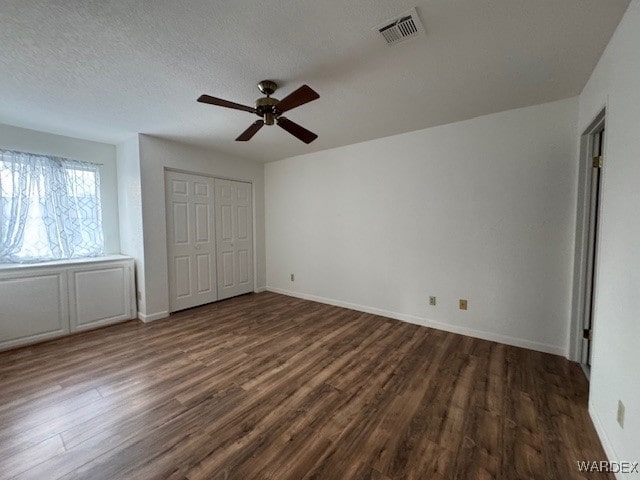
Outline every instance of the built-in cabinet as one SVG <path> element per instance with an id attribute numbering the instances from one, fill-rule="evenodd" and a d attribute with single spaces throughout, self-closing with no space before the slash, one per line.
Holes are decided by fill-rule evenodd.
<path id="1" fill-rule="evenodd" d="M 0 265 L 0 350 L 37 342 L 134 318 L 137 314 L 135 301 L 134 262 L 130 257 L 115 255 L 70 262 L 52 262 L 34 265 Z"/>

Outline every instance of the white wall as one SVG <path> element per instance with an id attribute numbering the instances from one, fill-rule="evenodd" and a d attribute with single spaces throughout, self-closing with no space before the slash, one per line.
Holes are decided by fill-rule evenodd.
<path id="1" fill-rule="evenodd" d="M 144 268 L 145 286 L 143 294 L 144 308 L 140 317 L 147 321 L 167 316 L 169 307 L 166 237 L 166 224 L 164 178 L 164 169 L 168 168 L 253 182 L 255 229 L 254 233 L 256 268 L 255 276 L 257 289 L 262 287 L 266 284 L 264 234 L 264 165 L 259 163 L 167 140 L 145 135 L 139 135 L 142 190 L 142 205 L 144 240 Z"/>
<path id="2" fill-rule="evenodd" d="M 578 129 L 581 134 L 606 104 L 606 135 L 598 261 L 590 397 L 590 411 L 606 450 L 611 460 L 640 461 L 640 348 L 638 344 L 640 337 L 640 228 L 639 216 L 640 202 L 640 1 L 633 0 L 579 99 L 579 114 Z M 619 399 L 626 405 L 626 418 L 624 430 L 616 422 L 617 403 Z"/>
<path id="3" fill-rule="evenodd" d="M 141 180 L 139 142 L 137 135 L 117 146 L 118 198 L 120 229 L 120 247 L 121 253 L 134 257 L 136 265 L 136 281 L 138 301 L 138 309 L 142 312 L 146 311 L 145 296 L 141 293 L 145 291 L 144 262 L 143 228 L 142 219 Z"/>
<path id="4" fill-rule="evenodd" d="M 101 177 L 101 190 L 102 212 L 105 247 L 105 254 L 120 253 L 117 186 L 116 173 L 116 147 L 112 145 L 52 134 L 0 124 L 0 148 L 39 154 L 58 156 L 77 160 L 102 164 L 100 169 Z"/>
<path id="5" fill-rule="evenodd" d="M 576 192 L 576 135 L 577 99 L 572 99 L 521 109 L 278 161 L 266 165 L 267 285 L 270 290 L 313 298 L 453 331 L 555 353 L 566 354 L 570 313 Z M 469 299 L 469 311 L 458 310 L 459 298 Z M 437 307 L 428 306 L 428 295 L 437 295 Z M 295 273 L 295 283 L 289 280 L 290 273 Z"/>

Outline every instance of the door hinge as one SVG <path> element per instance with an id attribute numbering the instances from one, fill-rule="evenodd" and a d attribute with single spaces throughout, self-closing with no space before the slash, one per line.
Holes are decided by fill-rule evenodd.
<path id="1" fill-rule="evenodd" d="M 583 332 L 583 338 L 586 339 L 592 340 L 592 335 L 593 337 L 592 330 L 593 329 L 584 329 Z"/>
<path id="2" fill-rule="evenodd" d="M 599 156 L 597 156 L 593 157 L 593 168 L 602 168 L 603 166 L 603 156 L 601 155 Z"/>

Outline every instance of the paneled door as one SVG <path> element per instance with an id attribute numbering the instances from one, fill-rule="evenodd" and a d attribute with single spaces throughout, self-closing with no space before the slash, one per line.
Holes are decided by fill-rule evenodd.
<path id="1" fill-rule="evenodd" d="M 214 178 L 169 171 L 165 171 L 167 225 L 167 237 L 170 310 L 172 312 L 212 302 L 218 299 L 216 284 L 216 263 L 214 188 Z"/>
<path id="2" fill-rule="evenodd" d="M 252 211 L 252 184 L 243 182 L 219 179 L 215 179 L 216 238 L 217 256 L 218 298 L 223 299 L 253 291 L 253 250 Z"/>

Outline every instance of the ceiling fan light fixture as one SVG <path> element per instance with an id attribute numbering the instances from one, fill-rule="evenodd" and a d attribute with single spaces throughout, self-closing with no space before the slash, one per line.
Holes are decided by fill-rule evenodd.
<path id="1" fill-rule="evenodd" d="M 267 112 L 269 113 L 265 113 L 264 116 L 263 120 L 265 125 L 273 125 L 275 122 L 275 116 L 273 113 Z"/>

